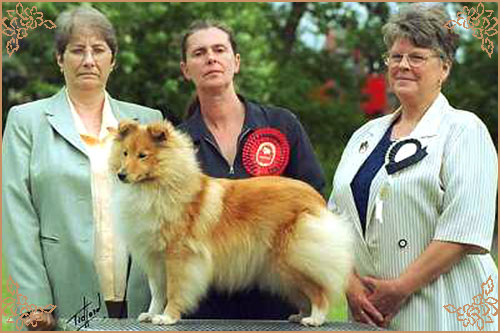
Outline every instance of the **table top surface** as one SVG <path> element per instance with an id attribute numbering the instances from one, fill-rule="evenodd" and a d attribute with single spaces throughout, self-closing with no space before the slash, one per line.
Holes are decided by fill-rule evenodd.
<path id="1" fill-rule="evenodd" d="M 154 325 L 150 323 L 141 323 L 134 319 L 122 319 L 96 318 L 91 320 L 85 325 L 80 325 L 80 327 L 68 327 L 68 329 L 78 329 L 86 331 L 104 331 L 109 330 L 124 331 L 128 330 L 133 331 L 377 331 L 382 329 L 364 324 L 348 322 L 328 322 L 319 327 L 307 327 L 299 324 L 286 321 L 272 320 L 198 320 L 190 319 L 182 320 L 173 325 Z"/>

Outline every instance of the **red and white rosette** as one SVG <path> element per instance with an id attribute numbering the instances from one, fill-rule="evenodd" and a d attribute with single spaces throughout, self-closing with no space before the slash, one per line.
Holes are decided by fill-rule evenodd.
<path id="1" fill-rule="evenodd" d="M 248 136 L 243 147 L 242 156 L 243 165 L 246 171 L 252 176 L 281 175 L 284 171 L 289 161 L 290 147 L 287 138 L 282 132 L 277 129 L 268 127 L 269 128 L 261 128 L 256 130 Z"/>

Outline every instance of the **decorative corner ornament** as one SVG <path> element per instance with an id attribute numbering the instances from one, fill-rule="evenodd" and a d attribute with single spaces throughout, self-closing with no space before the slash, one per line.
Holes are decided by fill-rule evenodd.
<path id="1" fill-rule="evenodd" d="M 18 41 L 28 36 L 28 31 L 36 29 L 38 27 L 44 27 L 48 29 L 53 29 L 57 26 L 50 20 L 44 20 L 42 12 L 39 12 L 36 6 L 24 8 L 20 1 L 16 6 L 16 10 L 7 10 L 8 17 L 1 17 L 1 33 L 7 37 L 11 37 L 6 44 L 6 49 L 9 57 L 20 48 Z"/>

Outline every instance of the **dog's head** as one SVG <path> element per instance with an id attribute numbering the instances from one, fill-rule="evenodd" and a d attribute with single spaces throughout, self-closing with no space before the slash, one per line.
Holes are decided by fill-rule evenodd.
<path id="1" fill-rule="evenodd" d="M 165 176 L 165 172 L 167 160 L 174 159 L 175 155 L 184 148 L 192 148 L 191 142 L 183 134 L 176 131 L 171 123 L 167 121 L 153 123 L 148 125 L 140 125 L 137 121 L 125 120 L 119 123 L 118 129 L 109 129 L 114 136 L 114 140 L 110 158 L 110 170 L 121 182 L 128 183 L 139 183 L 155 181 L 159 178 Z"/>

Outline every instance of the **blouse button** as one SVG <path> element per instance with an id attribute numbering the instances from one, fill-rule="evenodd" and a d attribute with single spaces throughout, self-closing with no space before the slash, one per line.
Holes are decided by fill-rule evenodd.
<path id="1" fill-rule="evenodd" d="M 383 201 L 387 200 L 389 196 L 390 189 L 388 184 L 383 184 L 380 190 L 379 196 L 380 194 L 380 199 Z"/>
<path id="2" fill-rule="evenodd" d="M 400 240 L 399 240 L 398 244 L 401 249 L 405 248 L 406 247 L 408 243 L 407 240 L 403 239 L 402 239 Z"/>

